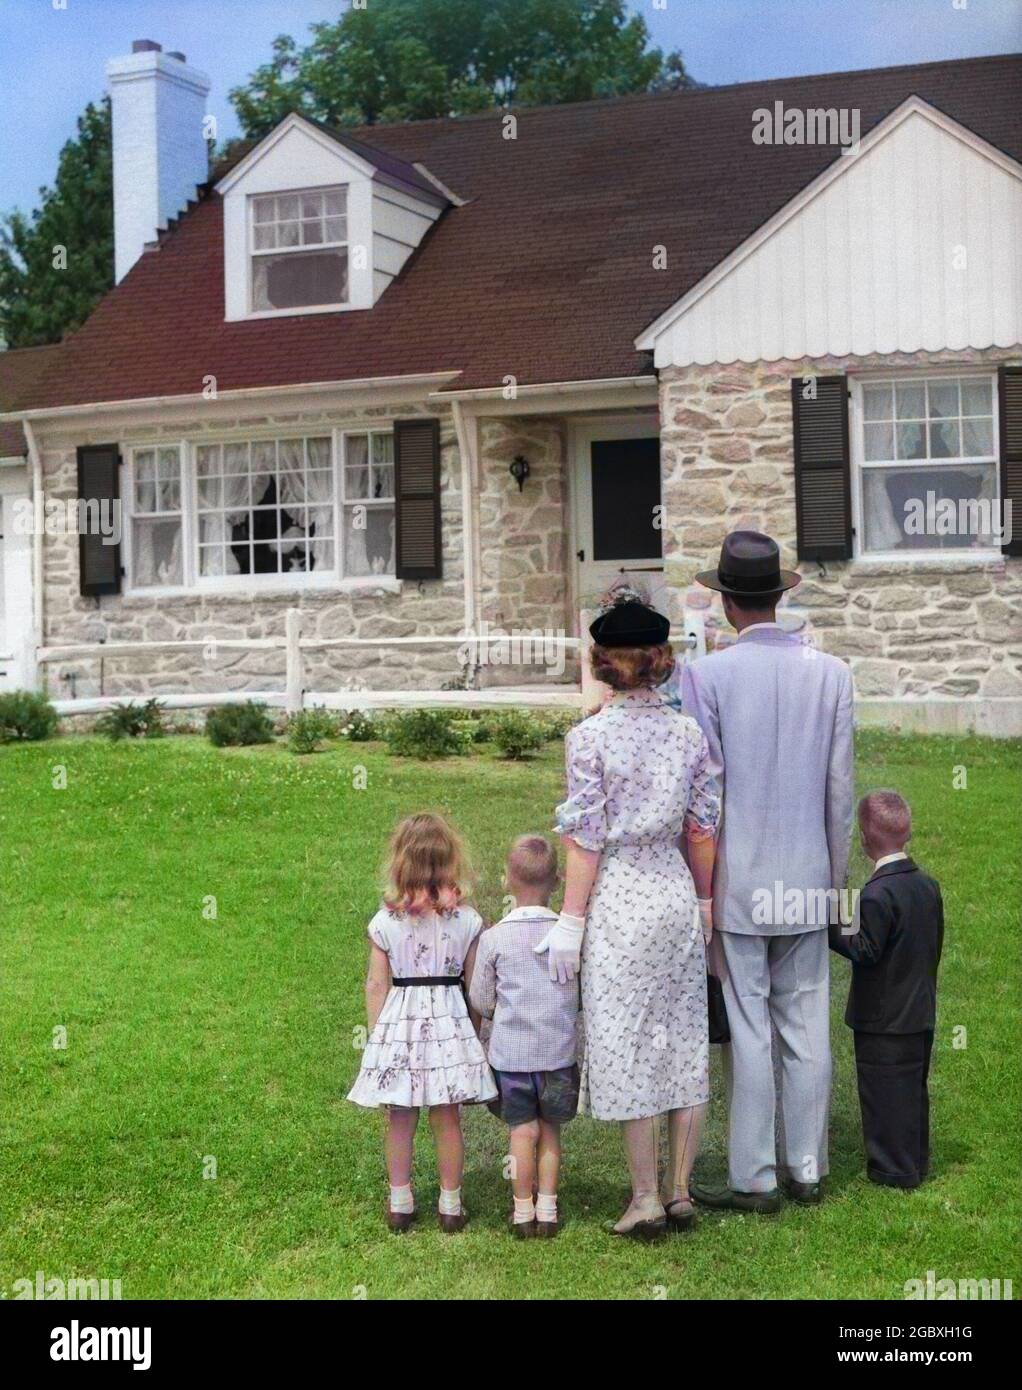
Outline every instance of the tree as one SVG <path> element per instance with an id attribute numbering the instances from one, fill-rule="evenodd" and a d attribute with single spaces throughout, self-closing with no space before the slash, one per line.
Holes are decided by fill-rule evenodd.
<path id="1" fill-rule="evenodd" d="M 0 339 L 12 348 L 56 342 L 79 326 L 114 282 L 111 119 L 108 99 L 97 106 L 90 103 L 77 121 L 77 136 L 66 143 L 61 151 L 54 187 L 40 189 L 40 205 L 29 217 L 17 210 L 0 219 Z"/>
<path id="2" fill-rule="evenodd" d="M 371 0 L 362 7 L 348 9 L 336 23 L 313 23 L 311 41 L 302 48 L 288 35 L 274 40 L 272 61 L 256 70 L 247 84 L 229 93 L 246 136 L 261 137 L 293 109 L 332 126 L 449 116 L 496 106 L 550 104 L 692 84 L 680 54 L 648 48 L 649 34 L 642 16 L 627 13 L 624 0 Z"/>

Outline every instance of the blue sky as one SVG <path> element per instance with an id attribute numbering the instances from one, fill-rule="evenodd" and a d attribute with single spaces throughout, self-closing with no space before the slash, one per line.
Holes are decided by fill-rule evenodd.
<path id="1" fill-rule="evenodd" d="M 60 147 L 73 131 L 76 117 L 88 101 L 103 95 L 105 59 L 129 51 L 132 39 L 146 37 L 181 51 L 212 78 L 211 109 L 218 119 L 221 139 L 237 131 L 226 93 L 269 57 L 272 39 L 282 31 L 302 36 L 311 21 L 337 18 L 345 0 L 0 0 L 0 211 L 35 206 L 39 184 L 52 182 Z M 1017 0 L 866 0 L 630 0 L 630 7 L 644 13 L 655 43 L 666 50 L 681 48 L 690 71 L 702 81 L 718 83 L 1016 51 L 1022 47 L 1022 4 Z"/>

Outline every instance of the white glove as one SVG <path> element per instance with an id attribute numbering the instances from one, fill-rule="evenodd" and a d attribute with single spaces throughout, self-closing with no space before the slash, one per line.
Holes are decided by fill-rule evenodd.
<path id="1" fill-rule="evenodd" d="M 712 898 L 703 899 L 697 898 L 699 916 L 705 947 L 709 946 L 713 931 L 713 903 Z"/>
<path id="2" fill-rule="evenodd" d="M 538 954 L 549 952 L 549 976 L 552 981 L 567 984 L 579 973 L 581 947 L 585 929 L 585 919 L 561 913 L 556 923 L 533 950 Z"/>

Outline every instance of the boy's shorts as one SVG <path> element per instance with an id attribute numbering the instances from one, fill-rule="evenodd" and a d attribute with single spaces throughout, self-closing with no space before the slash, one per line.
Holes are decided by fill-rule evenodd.
<path id="1" fill-rule="evenodd" d="M 489 1109 L 512 1128 L 539 1119 L 556 1124 L 567 1123 L 577 1112 L 580 1084 L 579 1068 L 576 1064 L 555 1070 L 536 1072 L 493 1072 L 499 1096 L 487 1103 Z"/>

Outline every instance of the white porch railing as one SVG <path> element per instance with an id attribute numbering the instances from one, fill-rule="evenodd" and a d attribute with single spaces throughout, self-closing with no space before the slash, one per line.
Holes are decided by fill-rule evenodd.
<path id="1" fill-rule="evenodd" d="M 516 707 L 591 707 L 599 702 L 599 691 L 582 659 L 582 686 L 557 684 L 448 690 L 337 690 L 312 693 L 305 688 L 305 652 L 347 648 L 366 651 L 409 648 L 448 648 L 504 640 L 533 641 L 540 649 L 585 653 L 589 638 L 523 634 L 514 639 L 494 633 L 481 637 L 471 634 L 370 638 L 345 637 L 327 638 L 302 636 L 302 610 L 290 608 L 286 615 L 284 636 L 252 639 L 215 637 L 145 641 L 119 641 L 63 644 L 39 648 L 35 657 L 40 666 L 124 656 L 161 655 L 195 651 L 283 651 L 285 669 L 285 691 L 157 694 L 166 709 L 196 709 L 255 700 L 291 713 L 312 706 L 340 709 L 431 707 L 471 708 Z M 94 714 L 118 705 L 142 702 L 142 696 L 118 695 L 53 700 L 60 714 Z M 686 660 L 706 651 L 702 614 L 686 613 L 684 629 L 671 633 L 670 642 L 683 650 Z M 581 632 L 587 634 L 590 615 L 582 614 Z"/>

